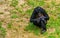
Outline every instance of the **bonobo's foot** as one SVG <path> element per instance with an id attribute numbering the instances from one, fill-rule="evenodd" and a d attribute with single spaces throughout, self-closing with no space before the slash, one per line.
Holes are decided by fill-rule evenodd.
<path id="1" fill-rule="evenodd" d="M 46 31 L 47 30 L 43 29 L 41 30 L 41 34 L 45 33 Z"/>

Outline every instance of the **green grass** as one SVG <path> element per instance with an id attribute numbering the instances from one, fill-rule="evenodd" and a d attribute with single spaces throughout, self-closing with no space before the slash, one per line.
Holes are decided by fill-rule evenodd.
<path id="1" fill-rule="evenodd" d="M 55 7 L 55 4 L 56 2 L 52 0 L 51 2 L 51 6 L 54 7 Z"/>
<path id="2" fill-rule="evenodd" d="M 6 33 L 6 29 L 2 27 L 2 22 L 0 20 L 0 38 L 5 38 Z"/>
<path id="3" fill-rule="evenodd" d="M 0 22 L 0 28 L 2 26 L 2 22 Z"/>
<path id="4" fill-rule="evenodd" d="M 17 11 L 15 10 L 11 10 L 9 11 L 11 14 L 11 18 L 18 18 L 20 16 L 17 15 Z"/>
<path id="5" fill-rule="evenodd" d="M 56 38 L 56 36 L 55 35 L 57 35 L 60 36 L 60 31 L 59 30 L 60 30 L 59 26 L 60 27 L 60 22 L 59 21 L 60 21 L 60 9 L 59 9 L 59 6 L 56 8 L 56 4 L 55 4 L 56 2 L 55 1 L 51 1 L 51 3 L 49 5 L 47 4 L 49 7 L 46 7 L 46 9 L 45 9 L 47 11 L 48 14 L 52 15 L 52 16 L 51 15 L 49 21 L 46 26 L 47 26 L 47 30 L 48 28 L 55 28 L 56 31 L 50 35 L 49 35 L 49 32 L 46 32 L 43 34 L 43 36 L 49 37 L 48 38 Z M 32 32 L 37 35 L 40 34 L 40 29 L 36 27 L 35 25 L 32 24 L 30 24 L 28 26 L 26 26 L 25 30 L 29 31 L 29 32 Z M 36 0 L 34 1 L 34 0 L 27 0 L 29 2 L 27 4 L 33 7 L 32 8 L 37 6 L 44 6 L 46 4 L 46 2 L 44 2 L 44 0 L 41 1 L 37 1 Z M 26 11 L 27 15 L 31 16 L 32 13 L 33 11 L 33 9 L 30 10 L 30 9 Z M 52 9 L 54 9 L 53 11 Z M 55 16 L 54 18 L 53 16 Z M 55 19 L 55 18 L 57 18 Z M 54 7 L 55 7 L 55 8 Z M 49 36 L 48 35 L 49 35 Z"/>
<path id="6" fill-rule="evenodd" d="M 33 6 L 35 6 L 35 1 L 33 0 L 27 0 L 27 4 Z"/>
<path id="7" fill-rule="evenodd" d="M 13 14 L 12 13 L 11 18 L 18 18 L 18 15 L 17 14 Z"/>
<path id="8" fill-rule="evenodd" d="M 56 36 L 55 35 L 57 35 L 58 36 L 58 38 L 60 38 L 60 31 L 59 31 L 60 30 L 60 5 L 59 5 L 57 7 L 56 2 L 54 0 L 51 0 L 51 2 L 48 4 L 45 2 L 45 0 L 41 0 L 41 1 L 40 0 L 27 0 L 27 5 L 32 7 L 31 9 L 29 9 L 26 12 L 23 12 L 23 10 L 22 9 L 25 6 L 25 4 L 24 5 L 21 5 L 22 8 L 21 8 L 17 6 L 17 7 L 15 8 L 17 11 L 22 14 L 23 17 L 23 14 L 29 15 L 27 16 L 29 19 L 33 11 L 34 7 L 36 7 L 36 6 L 42 6 L 44 8 L 46 6 L 45 10 L 46 10 L 49 15 L 52 15 L 52 16 L 50 16 L 50 18 L 49 21 L 46 26 L 47 26 L 47 30 L 48 28 L 55 28 L 55 32 L 54 33 L 51 33 L 49 34 L 49 32 L 45 32 L 44 34 L 42 34 L 44 38 L 46 36 L 47 38 L 56 38 Z M 35 35 L 39 35 L 40 34 L 41 35 L 40 33 L 40 29 L 31 23 L 29 23 L 28 26 L 26 26 L 24 30 L 28 32 L 34 33 Z M 13 18 L 15 18 L 16 17 L 16 15 L 13 15 Z M 16 13 L 13 11 L 13 13 Z M 55 16 L 54 18 L 53 16 Z M 51 10 L 54 9 L 54 10 Z M 47 4 L 45 5 L 45 4 Z M 54 7 L 56 7 L 54 8 Z M 22 14 L 22 13 L 24 13 Z M 57 18 L 55 19 L 55 18 Z M 25 16 L 24 16 L 25 17 Z M 28 16 L 29 16 L 29 17 Z"/>
<path id="9" fill-rule="evenodd" d="M 16 14 L 17 13 L 16 10 L 10 10 L 11 15 L 12 14 Z"/>
<path id="10" fill-rule="evenodd" d="M 22 13 L 22 11 L 23 13 L 22 8 L 18 7 L 15 7 L 15 11 L 16 10 L 20 13 Z"/>
<path id="11" fill-rule="evenodd" d="M 18 0 L 12 0 L 10 6 L 16 7 L 18 4 Z"/>
<path id="12" fill-rule="evenodd" d="M 58 19 L 60 19 L 60 13 L 57 14 Z"/>
<path id="13" fill-rule="evenodd" d="M 44 6 L 45 4 L 44 0 L 40 0 L 42 1 L 39 1 L 39 6 Z"/>
<path id="14" fill-rule="evenodd" d="M 6 33 L 6 29 L 2 27 L 0 27 L 0 38 L 5 38 Z"/>
<path id="15" fill-rule="evenodd" d="M 57 38 L 55 36 L 51 35 L 49 36 L 47 37 L 49 38 Z"/>
<path id="16" fill-rule="evenodd" d="M 33 32 L 34 34 L 39 35 L 40 31 L 41 30 L 37 28 L 39 27 L 36 27 L 33 23 L 29 23 L 29 24 L 30 25 L 26 26 L 25 31 Z"/>
<path id="17" fill-rule="evenodd" d="M 5 14 L 2 12 L 0 12 L 0 14 Z"/>
<path id="18" fill-rule="evenodd" d="M 30 17 L 33 11 L 34 7 L 41 6 L 42 7 L 45 8 L 46 11 L 47 11 L 48 14 L 49 14 L 50 18 L 46 26 L 47 26 L 47 29 L 49 29 L 49 28 L 54 28 L 55 29 L 55 32 L 54 33 L 51 33 L 49 34 L 49 31 L 44 33 L 44 34 L 40 34 L 40 28 L 36 27 L 33 23 L 28 23 L 28 26 L 25 27 L 25 29 L 24 29 L 26 32 L 29 32 L 29 33 L 34 33 L 35 35 L 42 35 L 44 38 L 47 37 L 47 38 L 56 38 L 56 36 L 55 35 L 59 36 L 57 38 L 60 38 L 60 3 L 59 4 L 56 4 L 56 1 L 55 0 L 50 0 L 51 2 L 48 2 L 49 0 L 47 1 L 47 0 L 25 0 L 27 2 L 20 6 L 18 6 L 18 2 L 19 0 L 12 0 L 10 6 L 14 7 L 15 8 L 9 11 L 11 13 L 11 19 L 16 19 L 16 18 L 19 18 L 20 19 L 19 17 L 19 14 L 22 17 L 30 19 Z M 0 31 L 2 31 L 0 33 L 1 36 L 5 36 L 6 35 L 6 29 L 2 27 L 3 22 L 5 23 L 5 20 L 8 20 L 6 19 L 4 20 L 3 22 L 0 22 Z M 26 4 L 27 6 L 31 6 L 31 9 L 27 9 L 27 11 L 26 11 L 25 12 L 23 11 L 23 7 L 25 7 Z M 12 27 L 12 24 L 13 22 L 12 23 L 11 22 L 7 24 L 7 28 L 11 28 Z M 3 12 L 0 12 L 1 16 L 3 14 Z M 23 20 L 17 22 L 23 22 Z M 24 16 L 24 15 L 27 15 L 27 16 Z M 1 2 L 1 4 L 3 3 Z M 9 22 L 7 21 L 7 22 Z M 45 2 L 46 1 L 46 2 Z M 8 8 L 9 9 L 9 8 Z M 1 20 L 0 20 L 1 21 Z M 20 26 L 19 27 L 20 27 Z M 33 36 L 34 37 L 34 36 Z"/>
<path id="19" fill-rule="evenodd" d="M 7 28 L 12 28 L 12 22 L 10 22 L 9 24 L 8 22 Z"/>
<path id="20" fill-rule="evenodd" d="M 0 1 L 0 5 L 5 3 L 4 2 L 4 1 Z"/>
<path id="21" fill-rule="evenodd" d="M 27 0 L 27 4 L 30 6 L 34 7 L 39 6 L 44 6 L 45 4 L 44 0 L 38 1 L 40 0 Z"/>
<path id="22" fill-rule="evenodd" d="M 31 15 L 33 11 L 34 10 L 30 9 L 26 11 L 26 14 L 30 16 L 31 16 Z"/>

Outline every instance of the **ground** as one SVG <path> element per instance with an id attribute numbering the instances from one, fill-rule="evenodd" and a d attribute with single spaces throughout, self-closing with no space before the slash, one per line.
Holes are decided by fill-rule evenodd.
<path id="1" fill-rule="evenodd" d="M 60 0 L 0 0 L 0 38 L 60 38 Z M 45 34 L 40 34 L 40 29 L 32 24 L 32 23 L 29 22 L 31 14 L 32 14 L 33 10 L 36 6 L 40 6 L 44 8 L 48 14 L 50 18 L 46 26 L 47 26 L 47 32 L 43 33 Z"/>

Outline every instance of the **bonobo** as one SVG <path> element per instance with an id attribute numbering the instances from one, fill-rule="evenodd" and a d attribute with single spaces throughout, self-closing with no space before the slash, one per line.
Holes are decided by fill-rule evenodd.
<path id="1" fill-rule="evenodd" d="M 31 16 L 30 21 L 31 22 L 35 25 L 39 27 L 40 29 L 41 27 L 41 33 L 47 32 L 46 31 L 47 29 L 46 28 L 47 20 L 49 20 L 49 17 L 45 10 L 41 7 L 40 8 L 39 6 L 35 8 Z"/>

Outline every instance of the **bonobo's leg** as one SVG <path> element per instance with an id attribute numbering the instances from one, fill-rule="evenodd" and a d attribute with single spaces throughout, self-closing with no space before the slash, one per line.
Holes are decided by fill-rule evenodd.
<path id="1" fill-rule="evenodd" d="M 34 26 L 35 25 L 38 25 L 37 21 L 33 21 Z"/>
<path id="2" fill-rule="evenodd" d="M 46 25 L 42 20 L 41 22 L 41 28 L 44 30 L 46 30 Z"/>
<path id="3" fill-rule="evenodd" d="M 42 20 L 41 23 L 41 33 L 44 33 L 46 30 L 46 22 L 45 24 Z"/>

